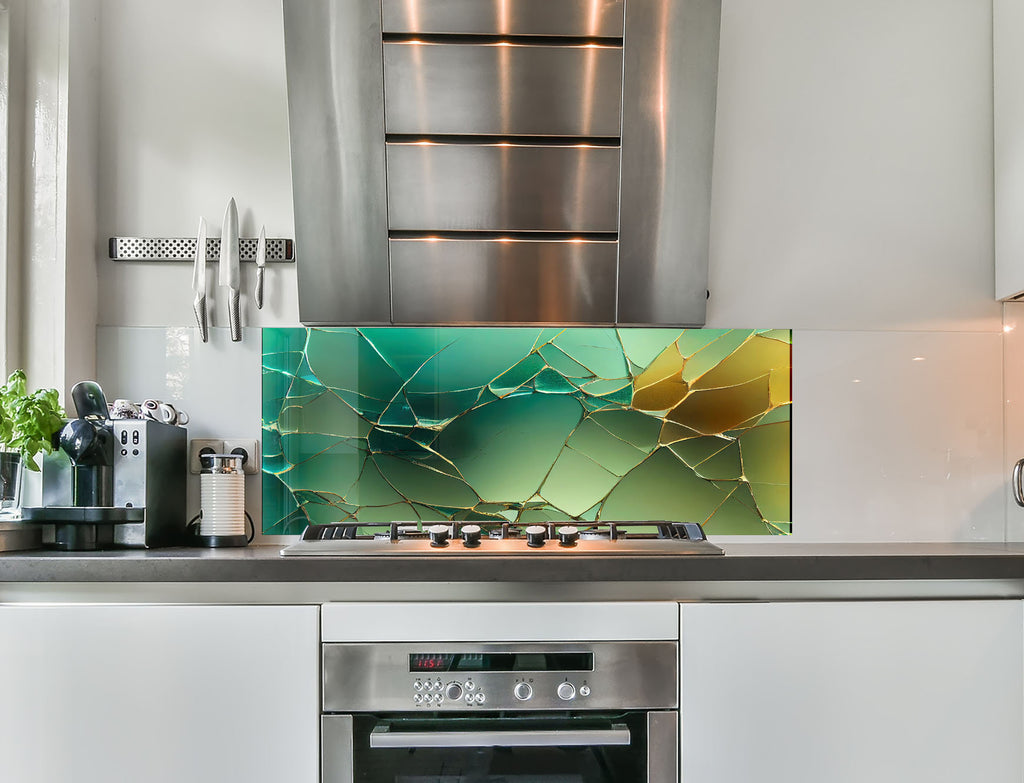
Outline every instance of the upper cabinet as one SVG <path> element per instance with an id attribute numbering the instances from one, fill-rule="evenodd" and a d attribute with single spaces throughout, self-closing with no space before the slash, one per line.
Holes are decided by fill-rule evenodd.
<path id="1" fill-rule="evenodd" d="M 1024 3 L 1019 0 L 993 0 L 993 78 L 994 124 L 995 293 L 997 299 L 1014 299 L 1024 294 L 1024 45 Z"/>
<path id="2" fill-rule="evenodd" d="M 307 325 L 376 324 L 654 324 L 696 326 L 705 321 L 711 175 L 721 0 L 385 0 L 283 0 L 300 318 Z"/>

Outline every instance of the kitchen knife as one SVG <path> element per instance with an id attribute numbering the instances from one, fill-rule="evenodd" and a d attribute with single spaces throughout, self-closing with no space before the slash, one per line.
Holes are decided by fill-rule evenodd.
<path id="1" fill-rule="evenodd" d="M 266 260 L 266 237 L 265 226 L 261 226 L 260 234 L 258 239 L 255 259 L 256 267 L 256 281 L 254 295 L 254 299 L 257 309 L 262 309 L 263 303 L 265 266 Z"/>
<path id="2" fill-rule="evenodd" d="M 201 338 L 204 343 L 208 341 L 208 321 L 206 303 L 206 252 L 207 226 L 205 218 L 200 218 L 197 240 L 197 245 L 194 264 L 192 287 L 195 293 L 195 297 L 193 302 L 194 310 Z"/>
<path id="3" fill-rule="evenodd" d="M 239 304 L 240 290 L 238 219 L 236 202 L 232 197 L 228 202 L 223 223 L 219 263 L 219 285 L 229 288 L 229 323 L 232 341 L 241 341 L 241 334 Z"/>

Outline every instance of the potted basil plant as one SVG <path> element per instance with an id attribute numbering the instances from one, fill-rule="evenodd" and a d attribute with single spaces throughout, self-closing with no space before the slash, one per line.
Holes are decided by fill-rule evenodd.
<path id="1" fill-rule="evenodd" d="M 52 453 L 54 435 L 60 431 L 64 422 L 64 412 L 58 401 L 58 392 L 54 389 L 41 389 L 30 393 L 27 389 L 27 381 L 24 370 L 14 370 L 0 390 L 0 515 L 20 516 L 20 500 L 21 478 L 24 468 L 37 472 L 41 469 L 35 461 L 38 453 Z"/>

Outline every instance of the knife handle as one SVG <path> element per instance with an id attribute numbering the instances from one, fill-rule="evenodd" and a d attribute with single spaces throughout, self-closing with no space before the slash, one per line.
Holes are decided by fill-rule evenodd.
<path id="1" fill-rule="evenodd" d="M 197 294 L 194 300 L 194 311 L 202 342 L 208 342 L 208 326 L 206 306 L 206 297 Z"/>
<path id="2" fill-rule="evenodd" d="M 265 271 L 263 266 L 257 266 L 256 271 L 256 279 L 254 295 L 254 301 L 257 309 L 262 309 L 263 305 L 264 287 L 264 275 Z"/>
<path id="3" fill-rule="evenodd" d="M 240 292 L 236 289 L 230 290 L 229 309 L 229 323 L 232 342 L 241 342 L 240 305 Z"/>

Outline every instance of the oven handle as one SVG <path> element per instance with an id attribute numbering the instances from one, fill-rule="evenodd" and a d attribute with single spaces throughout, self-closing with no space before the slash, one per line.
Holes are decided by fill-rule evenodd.
<path id="1" fill-rule="evenodd" d="M 632 742 L 629 728 L 623 724 L 614 724 L 608 729 L 575 729 L 544 731 L 517 730 L 501 731 L 432 731 L 428 732 L 406 731 L 392 732 L 389 724 L 383 722 L 374 727 L 369 738 L 370 748 L 431 748 L 454 747 L 535 747 L 628 745 Z"/>

